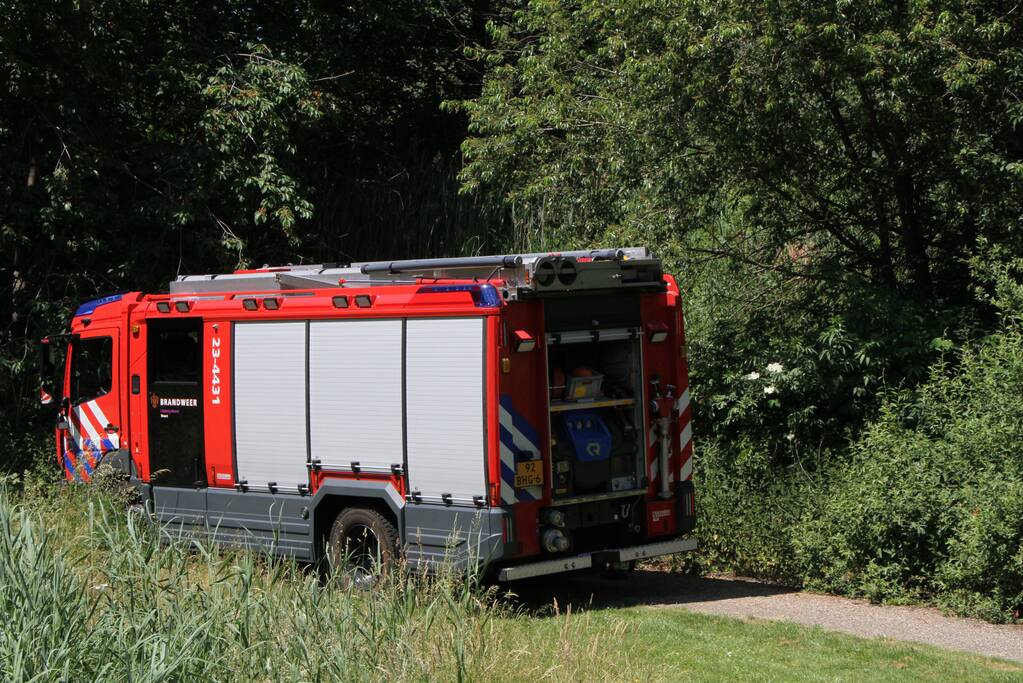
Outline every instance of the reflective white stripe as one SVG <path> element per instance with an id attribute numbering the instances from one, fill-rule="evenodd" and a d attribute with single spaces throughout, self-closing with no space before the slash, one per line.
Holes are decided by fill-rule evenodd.
<path id="1" fill-rule="evenodd" d="M 85 407 L 89 404 L 82 404 L 75 408 L 75 414 L 78 418 L 81 424 L 87 432 L 96 449 L 101 448 L 101 439 L 97 430 L 92 421 L 90 414 L 86 412 Z"/>
<path id="2" fill-rule="evenodd" d="M 691 456 L 683 465 L 681 471 L 681 480 L 684 481 L 690 479 L 692 475 L 693 471 L 693 459 Z"/>
<path id="3" fill-rule="evenodd" d="M 655 424 L 651 426 L 647 434 L 647 457 L 650 458 L 650 452 L 658 442 L 657 432 Z M 648 463 L 649 467 L 649 478 L 652 483 L 657 478 L 659 470 L 659 464 L 658 459 L 655 455 L 652 460 Z"/>
<path id="4" fill-rule="evenodd" d="M 501 492 L 501 500 L 503 504 L 514 504 L 516 500 L 513 486 L 507 483 L 502 472 L 500 478 L 501 484 L 500 488 Z M 499 444 L 500 457 L 502 468 L 506 466 L 514 472 L 515 468 L 514 463 L 514 456 L 508 447 L 503 442 Z"/>
<path id="5" fill-rule="evenodd" d="M 687 387 L 678 398 L 675 404 L 675 410 L 681 414 L 685 409 L 689 407 L 690 403 L 690 393 Z"/>
<path id="6" fill-rule="evenodd" d="M 69 427 L 70 437 L 76 449 L 80 452 L 84 450 L 84 447 L 81 436 L 73 420 L 69 419 L 67 420 Z M 76 459 L 79 454 L 71 453 Z"/>
<path id="7" fill-rule="evenodd" d="M 530 451 L 535 453 L 538 449 L 538 445 L 533 443 L 527 438 L 514 426 L 513 419 L 510 413 L 502 406 L 500 409 L 500 422 L 502 427 L 511 434 L 513 442 L 516 448 L 525 451 Z"/>
<path id="8" fill-rule="evenodd" d="M 680 436 L 680 441 L 681 451 L 684 451 L 686 447 L 692 440 L 692 431 L 691 422 L 687 422 L 682 429 Z M 680 482 L 690 478 L 692 474 L 693 466 L 692 456 L 690 456 L 682 466 L 680 478 Z M 659 460 L 655 457 L 649 464 L 649 476 L 652 481 L 657 479 L 659 472 Z M 658 442 L 656 429 L 652 428 L 649 433 L 650 444 L 651 448 Z M 670 472 L 668 478 L 669 483 L 673 483 L 675 479 L 674 472 Z M 684 394 L 688 405 L 688 390 Z"/>
<path id="9" fill-rule="evenodd" d="M 658 476 L 659 472 L 659 459 L 654 459 L 650 464 L 650 477 L 651 481 L 656 480 Z M 675 481 L 675 477 L 673 472 L 669 472 L 668 479 L 669 483 L 673 483 Z"/>
<path id="10" fill-rule="evenodd" d="M 690 421 L 683 426 L 680 438 L 681 446 L 683 453 L 688 445 L 692 442 L 692 427 Z M 693 471 L 693 453 L 692 452 L 682 465 L 680 476 L 680 481 L 691 479 Z"/>
<path id="11" fill-rule="evenodd" d="M 107 418 L 98 404 L 94 399 L 85 404 L 88 408 L 89 407 L 99 422 L 100 428 L 104 428 L 109 422 Z"/>
<path id="12" fill-rule="evenodd" d="M 97 402 L 94 399 L 86 404 L 92 411 L 98 422 L 99 429 L 103 431 L 105 436 L 111 443 L 115 449 L 120 448 L 119 439 L 119 434 L 116 432 L 106 432 L 106 425 L 112 424 L 105 415 Z"/>
<path id="13" fill-rule="evenodd" d="M 500 474 L 500 488 L 502 504 L 510 505 L 516 502 L 516 498 L 513 486 L 506 482 L 503 471 Z M 513 473 L 515 470 L 514 454 L 504 443 L 499 437 L 499 452 L 502 469 L 507 466 Z M 500 426 L 511 433 L 511 421 L 510 416 L 503 407 L 499 407 L 499 416 Z"/>

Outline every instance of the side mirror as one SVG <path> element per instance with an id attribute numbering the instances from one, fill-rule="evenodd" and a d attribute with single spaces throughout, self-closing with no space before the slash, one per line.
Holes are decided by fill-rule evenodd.
<path id="1" fill-rule="evenodd" d="M 37 343 L 40 384 L 39 397 L 40 405 L 56 410 L 58 403 L 57 398 L 60 393 L 60 386 L 57 376 L 57 355 L 59 351 L 56 347 L 67 337 L 59 335 L 55 338 L 48 336 L 43 338 Z"/>
<path id="2" fill-rule="evenodd" d="M 55 373 L 55 368 L 53 346 L 49 337 L 45 337 L 37 343 L 40 380 L 40 392 L 39 396 L 41 405 L 48 406 L 54 403 L 53 393 L 54 394 L 53 380 Z"/>

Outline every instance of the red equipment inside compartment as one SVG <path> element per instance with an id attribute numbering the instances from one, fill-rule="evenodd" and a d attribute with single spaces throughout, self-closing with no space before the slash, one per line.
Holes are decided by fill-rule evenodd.
<path id="1" fill-rule="evenodd" d="M 675 507 L 676 503 L 672 500 L 667 500 L 663 501 L 649 501 L 647 504 L 647 533 L 651 536 L 656 536 L 667 535 L 675 533 L 676 525 Z"/>

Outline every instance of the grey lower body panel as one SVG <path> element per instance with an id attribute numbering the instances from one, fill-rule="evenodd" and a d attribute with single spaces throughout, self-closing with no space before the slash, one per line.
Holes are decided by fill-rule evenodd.
<path id="1" fill-rule="evenodd" d="M 187 539 L 198 536 L 218 542 L 270 554 L 291 556 L 306 561 L 317 560 L 317 545 L 312 521 L 315 505 L 323 499 L 319 494 L 314 498 L 292 494 L 273 494 L 252 491 L 241 493 L 228 489 L 193 489 L 151 486 L 135 482 L 145 498 L 150 498 L 155 520 L 167 537 Z M 500 508 L 476 508 L 412 502 L 400 510 L 400 525 L 406 559 L 412 567 L 434 572 L 446 569 L 463 572 L 470 568 L 480 570 L 504 557 L 503 527 L 506 511 Z M 696 549 L 696 540 L 687 538 L 589 553 L 502 568 L 497 575 L 500 582 L 588 568 L 599 563 L 631 561 Z M 370 492 L 357 489 L 347 493 L 367 500 Z"/>
<path id="2" fill-rule="evenodd" d="M 499 581 L 505 582 L 557 573 L 589 568 L 596 563 L 625 562 L 694 550 L 697 546 L 697 539 L 688 538 L 621 548 L 604 550 L 567 557 L 502 568 L 497 577 Z"/>
<path id="3" fill-rule="evenodd" d="M 430 571 L 437 571 L 444 567 L 462 571 L 469 567 L 482 567 L 499 559 L 503 554 L 503 519 L 506 513 L 500 508 L 485 509 L 420 503 L 405 505 L 403 526 L 406 558 L 412 566 L 425 568 Z"/>
<path id="4" fill-rule="evenodd" d="M 295 495 L 248 492 L 243 495 L 227 490 L 210 490 L 207 499 L 207 528 L 216 542 L 244 547 L 271 554 L 292 556 L 297 559 L 310 561 L 316 559 L 312 525 L 310 521 L 309 498 Z"/>
<path id="5" fill-rule="evenodd" d="M 152 486 L 152 510 L 156 523 L 168 538 L 185 540 L 198 537 L 270 554 L 292 556 L 298 560 L 315 560 L 315 546 L 309 511 L 310 498 L 296 495 L 253 492 L 240 493 L 225 489 L 192 489 Z"/>
<path id="6" fill-rule="evenodd" d="M 180 488 L 174 487 L 150 486 L 153 512 L 158 523 L 169 532 L 174 533 L 192 529 L 197 525 L 201 526 L 205 523 L 206 509 L 206 489 Z"/>
<path id="7" fill-rule="evenodd" d="M 199 537 L 264 553 L 291 556 L 304 561 L 316 561 L 318 551 L 317 534 L 314 522 L 318 507 L 330 497 L 350 501 L 350 505 L 363 506 L 374 501 L 382 502 L 396 514 L 407 560 L 412 567 L 434 572 L 447 568 L 459 571 L 484 567 L 504 556 L 503 519 L 507 513 L 499 508 L 485 509 L 437 504 L 414 503 L 398 507 L 403 501 L 386 486 L 378 482 L 339 481 L 326 484 L 313 497 L 287 493 L 274 494 L 254 491 L 241 492 L 216 488 L 194 489 L 154 486 L 136 482 L 144 498 L 151 501 L 153 515 L 166 537 L 186 539 Z M 330 518 L 321 521 L 321 533 L 329 529 Z"/>

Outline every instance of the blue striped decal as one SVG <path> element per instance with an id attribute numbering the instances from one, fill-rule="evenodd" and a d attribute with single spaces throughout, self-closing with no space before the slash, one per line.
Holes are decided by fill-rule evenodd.
<path id="1" fill-rule="evenodd" d="M 510 467 L 506 464 L 502 462 L 501 465 L 501 472 L 503 481 L 510 486 L 514 486 L 514 473 Z"/>
<path id="2" fill-rule="evenodd" d="M 78 461 L 88 475 L 92 475 L 95 464 L 97 455 L 99 451 L 93 445 L 91 439 L 83 438 L 81 446 L 77 451 Z"/>
<path id="3" fill-rule="evenodd" d="M 499 427 L 500 440 L 506 447 L 510 449 L 512 453 L 517 455 L 520 449 L 516 447 L 512 434 L 507 430 L 505 426 L 501 425 Z"/>
<path id="4" fill-rule="evenodd" d="M 524 450 L 529 450 L 539 458 L 539 434 L 514 408 L 511 396 L 503 393 L 500 397 L 500 404 L 507 417 L 502 415 L 499 430 L 499 438 L 504 450 L 512 457 L 502 456 L 501 465 L 502 480 L 508 491 L 514 491 L 515 501 L 534 501 L 540 497 L 528 488 L 518 488 L 514 487 L 515 472 L 514 468 L 516 463 L 523 459 L 519 454 Z M 518 433 L 519 444 L 515 443 L 516 437 L 513 431 Z M 527 441 L 527 447 L 523 449 L 522 440 Z"/>
<path id="5" fill-rule="evenodd" d="M 512 417 L 512 421 L 514 426 L 525 438 L 531 442 L 534 448 L 539 452 L 538 445 L 541 441 L 539 433 L 533 428 L 531 424 L 527 421 L 514 409 L 511 396 L 507 394 L 502 394 L 500 398 L 500 404 Z"/>
<path id="6" fill-rule="evenodd" d="M 68 456 L 66 452 L 63 456 L 63 465 L 69 477 L 70 478 L 76 480 L 79 478 L 77 474 L 69 456 Z"/>
<path id="7" fill-rule="evenodd" d="M 81 468 L 85 470 L 87 474 L 91 474 L 92 470 L 88 458 L 88 453 L 91 453 L 91 448 L 88 452 L 83 446 L 88 447 L 89 441 L 83 438 L 81 445 L 72 438 L 65 439 L 65 446 L 70 448 L 75 457 L 76 461 Z M 75 479 L 80 481 L 81 477 L 76 466 L 73 469 Z"/>

